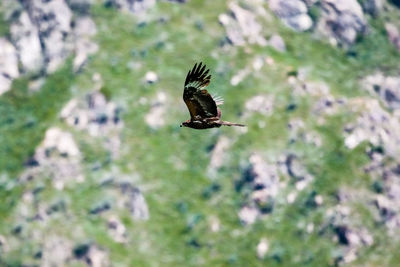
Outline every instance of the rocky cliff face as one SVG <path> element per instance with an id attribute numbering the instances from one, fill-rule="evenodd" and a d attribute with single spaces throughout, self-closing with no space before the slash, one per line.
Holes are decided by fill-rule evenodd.
<path id="1" fill-rule="evenodd" d="M 12 139 L 7 127 L 25 131 L 34 127 L 43 133 L 41 140 L 30 147 L 21 147 L 18 140 L 2 159 L 14 158 L 22 148 L 33 151 L 13 177 L 8 177 L 10 170 L 0 170 L 0 191 L 6 192 L 4 208 L 0 206 L 0 215 L 8 224 L 0 227 L 0 265 L 83 266 L 105 266 L 137 264 L 206 265 L 247 264 L 317 265 L 347 265 L 380 262 L 390 266 L 397 258 L 381 256 L 379 251 L 397 251 L 400 228 L 400 70 L 396 60 L 400 58 L 400 13 L 396 1 L 374 0 L 253 0 L 224 2 L 132 0 L 3 0 L 0 4 L 0 14 L 8 31 L 0 39 L 0 110 L 12 106 L 11 114 L 29 102 L 28 114 L 0 117 L 0 145 Z M 226 97 L 223 115 L 247 123 L 247 128 L 197 132 L 182 131 L 178 127 L 185 107 L 181 100 L 181 85 L 187 70 L 194 61 L 207 61 L 214 77 L 210 86 Z M 72 71 L 77 78 L 68 85 L 68 100 L 49 93 L 48 101 L 61 101 L 55 118 L 48 116 L 47 101 L 33 102 L 49 78 L 66 65 L 69 58 L 72 62 Z M 32 109 L 39 110 L 46 121 L 36 119 Z M 393 237 L 390 244 L 381 241 L 386 237 Z"/>
<path id="2" fill-rule="evenodd" d="M 5 40 L 0 44 L 9 70 L 1 72 L 7 75 L 9 82 L 2 83 L 2 92 L 7 91 L 10 87 L 10 81 L 19 76 L 19 73 L 24 74 L 44 75 L 46 73 L 51 73 L 61 66 L 70 55 L 74 55 L 74 67 L 77 71 L 86 61 L 88 55 L 96 52 L 97 46 L 91 39 L 96 33 L 96 26 L 92 20 L 87 14 L 73 10 L 77 8 L 77 4 L 73 1 L 56 0 L 48 1 L 20 1 L 6 0 L 2 2 L 2 6 L 5 11 L 5 19 L 9 25 L 9 40 Z M 79 10 L 84 9 L 81 6 Z M 84 5 L 83 1 L 80 5 Z"/>
<path id="3" fill-rule="evenodd" d="M 19 73 L 32 73 L 40 74 L 54 72 L 65 60 L 69 55 L 74 55 L 74 70 L 81 68 L 89 55 L 95 53 L 99 47 L 91 40 L 96 33 L 96 26 L 88 14 L 88 10 L 94 2 L 90 0 L 80 1 L 69 0 L 35 1 L 20 1 L 6 0 L 1 4 L 4 11 L 4 18 L 10 25 L 9 38 L 3 39 L 0 43 L 4 65 L 10 66 L 5 70 L 0 69 L 2 74 L 0 85 L 0 92 L 4 93 L 10 88 L 12 80 L 19 77 Z M 361 6 L 356 0 L 346 1 L 314 1 L 292 0 L 288 1 L 270 0 L 268 3 L 270 10 L 278 16 L 284 24 L 296 31 L 304 31 L 311 30 L 322 36 L 326 37 L 332 44 L 347 47 L 355 43 L 357 36 L 365 34 L 368 30 L 368 24 L 364 13 L 378 15 L 385 3 L 383 0 L 363 1 Z M 253 1 L 251 10 L 247 10 L 232 2 L 229 7 L 232 16 L 225 14 L 219 15 L 219 22 L 226 28 L 228 40 L 236 45 L 242 45 L 247 42 L 251 44 L 255 43 L 264 47 L 268 43 L 264 36 L 256 17 L 265 15 L 265 9 Z M 104 5 L 133 13 L 141 13 L 154 6 L 156 1 L 138 1 L 110 0 L 104 2 Z M 388 24 L 387 29 L 391 41 L 397 47 L 397 26 Z M 277 40 L 273 39 L 272 44 Z"/>

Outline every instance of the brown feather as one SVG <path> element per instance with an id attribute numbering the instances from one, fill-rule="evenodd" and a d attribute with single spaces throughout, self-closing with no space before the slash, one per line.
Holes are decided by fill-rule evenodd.
<path id="1" fill-rule="evenodd" d="M 212 97 L 204 87 L 205 87 L 210 83 L 211 75 L 208 75 L 209 69 L 206 70 L 206 65 L 203 65 L 201 61 L 200 65 L 196 63 L 191 71 L 189 71 L 185 80 L 185 84 L 183 96 L 183 99 L 187 106 L 190 113 L 192 119 L 198 117 L 205 118 L 214 117 L 218 115 L 217 109 L 217 105 Z"/>
<path id="2" fill-rule="evenodd" d="M 221 105 L 223 103 L 223 99 L 218 97 L 212 97 L 205 88 L 210 83 L 211 75 L 208 74 L 210 70 L 206 70 L 206 65 L 203 65 L 201 61 L 200 64 L 195 64 L 192 70 L 189 71 L 185 80 L 183 99 L 187 106 L 191 116 L 190 120 L 185 121 L 181 125 L 181 127 L 187 127 L 197 129 L 201 129 L 218 128 L 222 126 L 238 126 L 243 127 L 243 124 L 233 123 L 221 120 L 221 112 L 217 105 Z"/>

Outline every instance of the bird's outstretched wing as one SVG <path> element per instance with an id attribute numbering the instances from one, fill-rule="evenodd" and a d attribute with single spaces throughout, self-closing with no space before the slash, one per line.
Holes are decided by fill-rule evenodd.
<path id="1" fill-rule="evenodd" d="M 208 92 L 205 88 L 210 82 L 211 76 L 212 75 L 208 75 L 210 69 L 206 70 L 206 65 L 196 63 L 193 68 L 193 69 L 188 72 L 185 82 L 183 97 L 183 99 L 187 106 L 189 110 L 192 119 L 197 118 L 205 118 L 216 117 L 218 116 L 217 105 L 212 96 Z"/>

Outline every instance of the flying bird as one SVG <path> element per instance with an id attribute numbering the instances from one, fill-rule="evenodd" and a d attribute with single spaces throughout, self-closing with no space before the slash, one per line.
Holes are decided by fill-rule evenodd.
<path id="1" fill-rule="evenodd" d="M 205 88 L 210 83 L 211 75 L 209 75 L 209 69 L 206 70 L 206 65 L 201 62 L 199 65 L 195 64 L 192 70 L 189 70 L 188 74 L 187 74 L 184 86 L 183 99 L 190 113 L 190 119 L 182 123 L 179 127 L 187 127 L 197 129 L 204 129 L 220 127 L 223 125 L 230 126 L 238 126 L 243 127 L 246 125 L 224 121 L 221 120 L 221 112 L 218 106 L 223 104 L 223 99 L 218 97 L 211 96 Z"/>

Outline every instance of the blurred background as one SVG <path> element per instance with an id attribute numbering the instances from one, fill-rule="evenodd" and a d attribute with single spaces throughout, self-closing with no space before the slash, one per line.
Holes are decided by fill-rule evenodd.
<path id="1" fill-rule="evenodd" d="M 400 2 L 396 0 L 175 0 L 0 0 L 0 266 L 349 266 L 398 266 L 400 258 Z M 178 127 L 189 115 L 182 98 L 184 80 L 189 69 L 199 61 L 206 63 L 213 76 L 208 91 L 223 97 L 222 119 L 247 124 L 246 128 L 225 127 L 202 131 Z"/>

